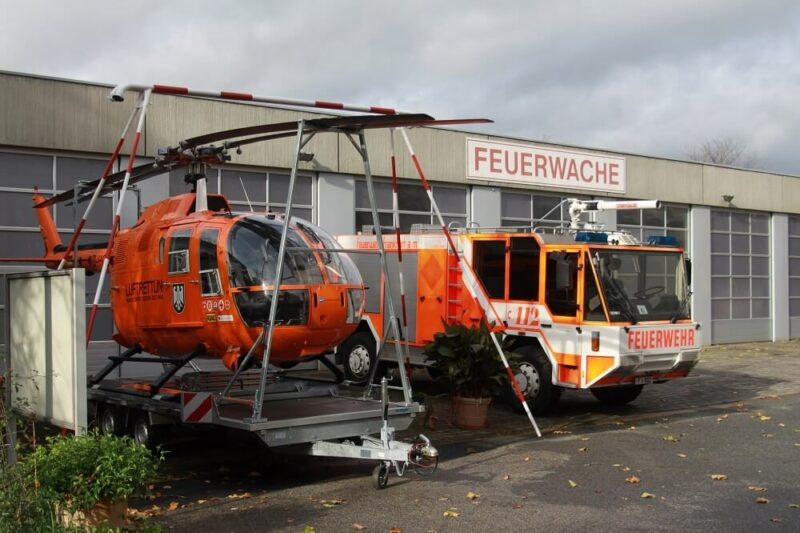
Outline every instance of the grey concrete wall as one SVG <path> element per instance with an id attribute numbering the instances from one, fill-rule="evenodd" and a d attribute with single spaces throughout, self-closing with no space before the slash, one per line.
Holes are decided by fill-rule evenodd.
<path id="1" fill-rule="evenodd" d="M 695 207 L 690 208 L 690 234 L 689 238 L 690 254 L 692 261 L 692 278 L 691 282 L 692 298 L 692 316 L 701 324 L 703 343 L 707 345 L 713 342 L 711 303 L 711 256 L 710 209 L 706 207 Z"/>
<path id="2" fill-rule="evenodd" d="M 788 242 L 788 216 L 781 214 L 774 214 L 771 219 L 770 238 L 770 258 L 771 264 L 770 281 L 772 329 L 772 341 L 785 340 L 789 338 L 790 331 L 789 310 L 789 290 L 788 281 L 789 277 Z"/>

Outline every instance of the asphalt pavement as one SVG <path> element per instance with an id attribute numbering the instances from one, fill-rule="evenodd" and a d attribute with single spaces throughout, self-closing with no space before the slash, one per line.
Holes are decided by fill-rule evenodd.
<path id="1" fill-rule="evenodd" d="M 385 490 L 375 490 L 370 480 L 371 464 L 354 461 L 269 454 L 252 441 L 229 433 L 197 433 L 171 443 L 162 479 L 153 486 L 154 498 L 133 502 L 136 508 L 169 531 L 316 531 L 476 531 L 592 528 L 599 531 L 672 530 L 800 531 L 800 342 L 720 346 L 705 350 L 700 365 L 689 378 L 647 388 L 631 406 L 614 409 L 603 407 L 586 392 L 566 393 L 556 414 L 539 418 L 545 437 L 537 440 L 525 420 L 503 404 L 492 405 L 489 427 L 479 431 L 458 430 L 450 425 L 447 402 L 423 376 L 417 376 L 417 389 L 427 392 L 434 419 L 411 429 L 426 433 L 443 454 L 439 468 L 432 476 L 392 476 Z"/>

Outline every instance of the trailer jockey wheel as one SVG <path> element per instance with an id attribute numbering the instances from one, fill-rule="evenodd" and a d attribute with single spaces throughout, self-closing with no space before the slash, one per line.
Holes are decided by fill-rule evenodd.
<path id="1" fill-rule="evenodd" d="M 380 490 L 386 488 L 388 482 L 389 474 L 389 470 L 388 466 L 385 462 L 381 462 L 374 468 L 372 473 L 373 483 L 375 488 Z"/>
<path id="2" fill-rule="evenodd" d="M 362 331 L 356 333 L 346 340 L 340 349 L 346 378 L 353 383 L 365 383 L 368 379 L 371 367 L 375 360 L 375 354 L 374 339 L 367 333 Z"/>
<path id="3" fill-rule="evenodd" d="M 516 373 L 517 382 L 531 409 L 534 414 L 543 414 L 552 410 L 560 399 L 562 389 L 552 383 L 552 365 L 540 347 L 532 345 L 517 347 L 514 351 L 520 358 Z M 504 389 L 504 395 L 516 412 L 524 413 L 524 409 L 512 388 L 509 386 Z"/>
<path id="4" fill-rule="evenodd" d="M 125 412 L 124 408 L 106 405 L 99 408 L 99 412 L 97 416 L 98 426 L 103 435 L 122 437 L 125 433 Z"/>

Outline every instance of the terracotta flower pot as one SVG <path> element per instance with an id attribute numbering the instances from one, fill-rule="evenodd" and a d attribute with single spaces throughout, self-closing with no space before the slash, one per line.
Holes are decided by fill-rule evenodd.
<path id="1" fill-rule="evenodd" d="M 127 498 L 112 502 L 105 499 L 100 500 L 92 509 L 86 510 L 81 510 L 71 513 L 64 509 L 60 509 L 59 512 L 61 522 L 65 527 L 80 528 L 85 528 L 94 526 L 105 525 L 114 528 L 119 528 L 125 525 L 125 517 L 128 506 Z"/>
<path id="2" fill-rule="evenodd" d="M 489 407 L 492 401 L 492 397 L 482 398 L 472 398 L 457 396 L 451 398 L 453 422 L 457 427 L 464 429 L 481 429 L 485 427 Z"/>

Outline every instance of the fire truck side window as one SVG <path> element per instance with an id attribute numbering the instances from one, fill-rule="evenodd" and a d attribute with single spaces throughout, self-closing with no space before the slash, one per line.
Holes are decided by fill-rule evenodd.
<path id="1" fill-rule="evenodd" d="M 539 246 L 537 241 L 530 237 L 512 237 L 510 248 L 510 267 L 509 300 L 522 300 L 531 301 L 538 300 L 539 272 Z"/>
<path id="2" fill-rule="evenodd" d="M 168 256 L 168 274 L 174 274 L 189 272 L 190 268 L 189 257 L 189 245 L 192 228 L 187 229 L 181 229 L 173 232 L 170 238 L 170 242 Z"/>
<path id="3" fill-rule="evenodd" d="M 203 296 L 221 295 L 221 290 L 219 276 L 217 254 L 217 242 L 219 234 L 219 229 L 204 229 L 200 235 L 199 256 L 201 291 Z"/>
<path id="4" fill-rule="evenodd" d="M 473 263 L 475 272 L 483 284 L 489 297 L 496 299 L 503 299 L 505 295 L 506 276 L 505 275 L 505 241 L 477 240 L 473 242 Z"/>
<path id="5" fill-rule="evenodd" d="M 578 275 L 578 253 L 572 252 L 552 252 L 547 255 L 546 270 L 546 303 L 554 315 L 567 316 L 576 316 L 578 308 L 577 299 Z"/>
<path id="6" fill-rule="evenodd" d="M 585 257 L 584 270 L 584 319 L 588 321 L 606 321 L 606 319 L 592 266 L 591 260 L 588 255 Z"/>

